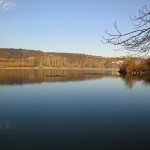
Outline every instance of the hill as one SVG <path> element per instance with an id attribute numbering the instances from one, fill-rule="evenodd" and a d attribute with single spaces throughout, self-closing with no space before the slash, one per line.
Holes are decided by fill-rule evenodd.
<path id="1" fill-rule="evenodd" d="M 0 67 L 42 67 L 58 67 L 60 68 L 65 67 L 69 68 L 73 67 L 80 68 L 118 68 L 120 64 L 124 63 L 123 62 L 123 58 L 118 57 L 114 58 L 112 57 L 108 58 L 99 56 L 95 56 L 82 54 L 72 53 L 64 53 L 46 52 L 33 50 L 17 49 L 0 48 Z"/>

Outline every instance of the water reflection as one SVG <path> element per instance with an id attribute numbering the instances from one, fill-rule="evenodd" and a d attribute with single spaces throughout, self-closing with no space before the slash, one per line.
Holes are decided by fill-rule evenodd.
<path id="1" fill-rule="evenodd" d="M 105 69 L 103 70 L 97 69 L 0 69 L 0 85 L 17 85 L 30 84 L 46 82 L 62 82 L 77 81 L 81 81 L 93 79 L 113 78 L 120 78 L 123 80 L 126 87 L 131 89 L 134 85 L 135 83 L 140 82 L 145 86 L 150 86 L 150 76 L 134 75 L 129 74 L 123 75 L 119 75 L 117 70 L 109 70 Z"/>
<path id="2" fill-rule="evenodd" d="M 138 82 L 143 82 L 141 83 L 145 86 L 150 86 L 150 76 L 143 75 L 139 75 L 125 74 L 127 75 L 122 75 L 120 76 L 122 80 L 123 80 L 125 85 L 126 85 L 126 87 L 131 89 L 131 87 L 132 89 L 134 85 Z"/>
<path id="3" fill-rule="evenodd" d="M 88 150 L 133 149 L 142 148 L 140 149 L 145 149 L 149 146 L 150 136 L 150 113 L 149 88 L 140 85 L 142 83 L 148 86 L 150 80 L 148 76 L 131 76 L 129 75 L 120 77 L 117 71 L 107 70 L 67 69 L 45 69 L 7 70 L 1 69 L 0 72 L 0 150 L 34 150 L 32 149 L 41 150 L 41 149 L 48 150 L 50 149 L 55 150 L 79 150 L 77 149 Z M 136 87 L 133 90 L 129 90 L 123 86 L 123 81 L 128 88 Z M 17 84 L 18 85 L 31 84 L 24 86 L 13 86 Z M 56 84 L 51 84 L 53 82 L 60 82 Z M 44 83 L 39 85 L 33 83 Z M 85 81 L 83 82 L 73 82 L 75 81 Z M 4 85 L 14 85 L 12 86 L 2 86 Z M 64 82 L 68 82 L 65 85 Z M 138 84 L 134 83 L 141 82 Z"/>
<path id="4" fill-rule="evenodd" d="M 100 79 L 108 77 L 118 77 L 118 72 L 115 70 L 108 70 L 84 69 L 1 69 L 0 72 L 0 84 L 3 85 L 15 85 L 30 84 L 46 82 L 61 82 L 76 81 L 80 81 L 94 79 Z"/>

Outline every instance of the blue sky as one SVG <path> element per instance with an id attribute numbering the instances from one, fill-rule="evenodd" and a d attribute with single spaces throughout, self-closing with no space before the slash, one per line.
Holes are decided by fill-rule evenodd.
<path id="1" fill-rule="evenodd" d="M 114 29 L 113 25 L 116 20 L 118 23 L 119 29 L 123 32 L 130 31 L 132 27 L 132 23 L 130 17 L 137 13 L 139 8 L 144 7 L 142 6 L 147 5 L 149 9 L 150 4 L 149 0 L 0 0 L 0 47 L 9 48 L 18 48 L 39 50 L 46 51 L 61 52 L 78 53 L 82 53 L 103 56 L 112 56 L 129 55 L 124 52 L 119 52 L 113 51 L 114 47 L 111 45 L 105 45 L 101 43 L 102 35 L 104 35 L 104 31 L 107 30 L 113 33 Z"/>

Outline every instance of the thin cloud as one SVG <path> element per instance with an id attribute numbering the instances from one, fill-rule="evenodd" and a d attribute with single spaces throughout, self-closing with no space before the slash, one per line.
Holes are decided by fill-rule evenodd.
<path id="1" fill-rule="evenodd" d="M 16 6 L 16 3 L 12 0 L 0 0 L 0 11 L 2 12 L 6 12 L 12 9 Z"/>

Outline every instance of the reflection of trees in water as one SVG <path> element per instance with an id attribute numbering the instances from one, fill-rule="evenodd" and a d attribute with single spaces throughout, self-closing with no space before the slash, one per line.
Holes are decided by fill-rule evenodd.
<path id="1" fill-rule="evenodd" d="M 146 76 L 142 83 L 146 86 L 150 86 L 150 76 Z"/>
<path id="2" fill-rule="evenodd" d="M 125 74 L 127 75 L 122 75 L 121 77 L 123 80 L 126 86 L 127 87 L 131 89 L 134 85 L 136 82 L 142 82 L 142 84 L 146 86 L 150 86 L 150 76 L 143 75 L 139 75 Z"/>
<path id="3" fill-rule="evenodd" d="M 10 134 L 11 131 L 14 131 L 17 127 L 15 123 L 7 119 L 1 118 L 0 119 L 0 135 Z"/>
<path id="4" fill-rule="evenodd" d="M 5 84 L 12 85 L 18 84 L 20 85 L 25 84 L 29 84 L 47 82 L 59 82 L 76 81 L 80 81 L 92 79 L 101 79 L 107 77 L 114 77 L 118 76 L 117 73 L 117 71 L 107 70 L 102 70 L 90 69 L 92 70 L 86 69 L 18 69 L 14 70 L 10 69 L 1 69 L 0 72 L 0 84 L 3 85 L 1 84 L 7 85 Z"/>
<path id="5" fill-rule="evenodd" d="M 119 77 L 118 72 L 113 70 L 87 69 L 18 69 L 14 70 L 10 69 L 0 69 L 0 84 L 3 85 L 15 85 L 30 84 L 46 82 L 60 82 L 77 81 L 81 81 L 94 79 L 113 78 Z M 121 76 L 122 80 L 123 80 L 125 85 L 129 88 L 132 88 L 136 82 L 142 81 L 141 82 L 146 86 L 150 86 L 150 76 L 148 76 L 142 75 L 144 76 L 127 74 L 125 76 Z"/>

